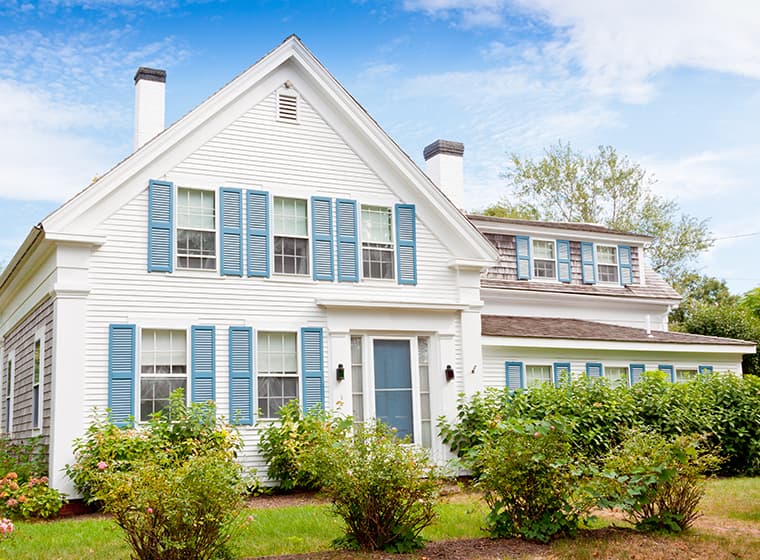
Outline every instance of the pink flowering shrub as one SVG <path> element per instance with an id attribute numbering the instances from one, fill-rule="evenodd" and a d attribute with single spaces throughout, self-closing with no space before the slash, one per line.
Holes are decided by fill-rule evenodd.
<path id="1" fill-rule="evenodd" d="M 11 537 L 14 530 L 14 526 L 11 520 L 7 518 L 0 518 L 0 542 L 7 539 Z"/>
<path id="2" fill-rule="evenodd" d="M 32 477 L 25 482 L 21 481 L 17 473 L 9 472 L 0 481 L 0 516 L 6 516 L 16 518 L 48 518 L 57 515 L 65 500 L 63 495 L 56 490 L 48 487 L 48 477 Z"/>

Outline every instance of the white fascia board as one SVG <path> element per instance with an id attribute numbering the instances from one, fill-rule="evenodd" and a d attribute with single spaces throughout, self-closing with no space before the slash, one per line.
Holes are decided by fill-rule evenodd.
<path id="1" fill-rule="evenodd" d="M 494 262 L 490 260 L 470 259 L 451 259 L 448 263 L 448 268 L 455 270 L 474 270 L 479 271 L 489 267 L 494 266 Z"/>
<path id="2" fill-rule="evenodd" d="M 87 235 L 70 233 L 54 232 L 49 232 L 45 231 L 45 239 L 61 244 L 76 245 L 82 245 L 94 247 L 101 247 L 106 241 L 106 236 Z"/>
<path id="3" fill-rule="evenodd" d="M 567 339 L 528 337 L 515 337 L 481 336 L 483 346 L 535 348 L 575 349 L 613 350 L 618 351 L 651 351 L 685 353 L 708 353 L 741 355 L 755 352 L 755 347 L 750 344 L 715 344 L 699 343 L 695 344 L 652 342 L 639 342 Z"/>
<path id="4" fill-rule="evenodd" d="M 478 229 L 490 233 L 513 235 L 525 235 L 543 237 L 570 238 L 574 240 L 592 241 L 598 243 L 604 244 L 604 242 L 625 244 L 637 246 L 641 246 L 652 241 L 648 236 L 633 234 L 621 234 L 602 232 L 585 231 L 567 228 L 535 225 L 530 224 L 500 223 L 488 221 L 479 221 L 476 216 L 471 219 L 477 223 Z"/>
<path id="5" fill-rule="evenodd" d="M 318 299 L 315 302 L 317 306 L 327 309 L 340 309 L 353 310 L 358 309 L 377 310 L 381 309 L 386 310 L 403 310 L 401 311 L 415 310 L 441 312 L 461 311 L 474 308 L 472 305 L 464 304 L 456 304 L 445 302 L 427 302 L 415 301 L 415 302 L 367 300 Z"/>
<path id="6" fill-rule="evenodd" d="M 515 301 L 524 301 L 526 294 L 530 296 L 531 300 L 540 303 L 556 304 L 557 298 L 573 299 L 581 305 L 586 301 L 593 301 L 599 303 L 600 298 L 618 303 L 633 305 L 669 306 L 676 305 L 681 301 L 680 299 L 650 298 L 645 297 L 604 294 L 586 294 L 561 291 L 561 286 L 558 286 L 558 291 L 502 288 L 482 288 L 483 300 L 504 302 Z"/>

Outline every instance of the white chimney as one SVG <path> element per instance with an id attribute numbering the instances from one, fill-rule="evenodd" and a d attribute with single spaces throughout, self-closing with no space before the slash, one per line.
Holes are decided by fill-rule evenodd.
<path id="1" fill-rule="evenodd" d="M 135 112 L 134 145 L 135 151 L 150 140 L 163 130 L 165 126 L 165 93 L 166 71 L 144 67 L 140 67 L 137 71 L 134 78 L 135 84 Z"/>
<path id="2" fill-rule="evenodd" d="M 437 140 L 424 148 L 423 154 L 426 161 L 426 172 L 429 177 L 459 209 L 463 209 L 464 192 L 463 161 L 464 145 L 458 142 L 443 140 Z"/>

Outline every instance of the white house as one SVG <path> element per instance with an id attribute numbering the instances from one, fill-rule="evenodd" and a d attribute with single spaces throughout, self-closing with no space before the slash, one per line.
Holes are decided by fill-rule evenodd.
<path id="1" fill-rule="evenodd" d="M 282 44 L 164 131 L 164 71 L 141 68 L 136 75 L 135 152 L 34 227 L 0 277 L 0 330 L 2 375 L 2 431 L 17 439 L 41 433 L 49 443 L 49 470 L 54 487 L 75 494 L 61 468 L 72 460 L 72 440 L 82 435 L 95 408 L 109 408 L 116 423 L 140 422 L 165 405 L 170 391 L 182 386 L 191 401 L 215 400 L 219 413 L 237 422 L 246 444 L 241 461 L 263 470 L 254 423 L 276 417 L 279 406 L 296 397 L 309 407 L 319 404 L 362 419 L 380 417 L 443 459 L 447 454 L 435 431 L 435 418 L 454 415 L 458 393 L 471 394 L 485 386 L 528 385 L 564 369 L 598 375 L 635 378 L 639 371 L 670 365 L 677 380 L 702 367 L 740 371 L 741 354 L 755 351 L 750 343 L 667 332 L 667 310 L 680 298 L 643 264 L 643 237 L 579 224 L 551 224 L 466 216 L 463 212 L 462 144 L 438 141 L 425 148 L 426 176 L 293 35 Z"/>

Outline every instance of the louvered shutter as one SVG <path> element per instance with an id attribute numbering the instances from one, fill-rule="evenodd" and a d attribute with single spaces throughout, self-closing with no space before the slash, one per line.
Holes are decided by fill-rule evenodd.
<path id="1" fill-rule="evenodd" d="M 559 282 L 571 282 L 572 276 L 571 272 L 570 247 L 570 240 L 556 240 L 557 262 L 557 274 Z"/>
<path id="2" fill-rule="evenodd" d="M 211 326 L 192 326 L 191 331 L 191 402 L 202 403 L 208 401 L 215 401 L 215 328 Z"/>
<path id="3" fill-rule="evenodd" d="M 246 203 L 247 241 L 247 276 L 252 277 L 270 277 L 269 206 L 269 192 L 248 190 Z"/>
<path id="4" fill-rule="evenodd" d="M 357 210 L 357 204 L 355 200 L 336 199 L 336 223 L 338 274 L 338 282 L 359 282 Z"/>
<path id="5" fill-rule="evenodd" d="M 116 425 L 122 427 L 129 425 L 134 414 L 135 376 L 135 349 L 136 327 L 132 324 L 111 324 L 109 328 L 108 393 L 108 407 L 110 411 L 110 420 Z"/>
<path id="6" fill-rule="evenodd" d="M 252 425 L 254 417 L 253 410 L 253 354 L 252 350 L 253 330 L 249 327 L 229 327 L 229 362 L 230 420 L 234 423 L 244 425 Z"/>
<path id="7" fill-rule="evenodd" d="M 507 389 L 515 390 L 524 388 L 523 362 L 505 362 L 506 382 Z"/>
<path id="8" fill-rule="evenodd" d="M 516 236 L 515 239 L 516 247 L 517 269 L 517 278 L 520 280 L 527 280 L 531 278 L 530 253 L 530 238 L 527 236 Z"/>
<path id="9" fill-rule="evenodd" d="M 334 277 L 333 252 L 332 199 L 323 197 L 311 197 L 313 253 L 313 279 L 318 280 L 325 280 L 332 281 Z"/>
<path id="10" fill-rule="evenodd" d="M 582 275 L 583 284 L 596 284 L 596 272 L 595 263 L 594 246 L 593 242 L 581 242 L 581 253 Z"/>
<path id="11" fill-rule="evenodd" d="M 713 366 L 711 365 L 699 365 L 698 368 L 698 373 L 701 375 L 705 375 L 713 373 Z"/>
<path id="12" fill-rule="evenodd" d="M 639 382 L 646 368 L 644 364 L 630 364 L 629 368 L 630 384 L 631 386 Z"/>
<path id="13" fill-rule="evenodd" d="M 172 272 L 173 268 L 173 210 L 174 188 L 172 182 L 150 180 L 149 185 L 149 199 L 148 220 L 149 224 L 148 239 L 148 272 Z"/>
<path id="14" fill-rule="evenodd" d="M 598 378 L 602 377 L 603 373 L 603 367 L 601 363 L 586 363 L 586 374 L 588 378 Z"/>
<path id="15" fill-rule="evenodd" d="M 243 276 L 243 248 L 242 225 L 242 190 L 230 188 L 220 188 L 221 218 L 221 265 L 220 270 L 222 275 Z"/>
<path id="16" fill-rule="evenodd" d="M 571 364 L 569 363 L 553 363 L 553 369 L 554 385 L 559 386 L 561 382 L 566 382 L 570 380 Z"/>
<path id="17" fill-rule="evenodd" d="M 416 212 L 414 204 L 395 204 L 396 231 L 397 259 L 398 284 L 416 285 L 417 281 L 416 256 Z"/>
<path id="18" fill-rule="evenodd" d="M 302 357 L 303 411 L 307 412 L 316 407 L 324 407 L 324 378 L 323 355 L 323 328 L 305 327 L 301 329 Z"/>
<path id="19" fill-rule="evenodd" d="M 626 285 L 633 284 L 633 270 L 631 252 L 631 246 L 619 245 L 618 248 L 618 258 L 620 277 L 621 284 Z"/>
<path id="20" fill-rule="evenodd" d="M 676 380 L 674 365 L 668 365 L 660 364 L 658 367 L 659 371 L 664 372 L 667 376 L 668 380 L 675 384 Z"/>

